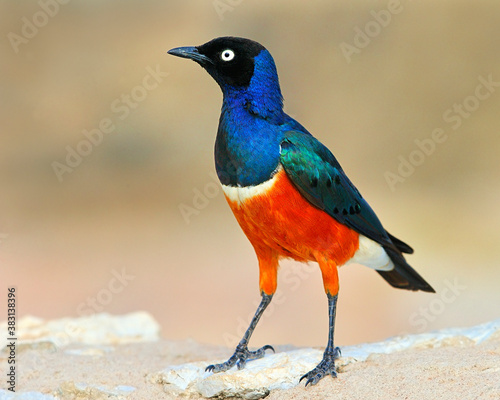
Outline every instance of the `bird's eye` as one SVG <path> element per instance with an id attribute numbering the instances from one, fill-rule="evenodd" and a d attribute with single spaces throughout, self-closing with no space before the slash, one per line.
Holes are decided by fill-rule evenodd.
<path id="1" fill-rule="evenodd" d="M 221 55 L 221 59 L 226 62 L 233 60 L 235 56 L 235 54 L 231 49 L 227 49 L 223 51 L 222 51 Z"/>

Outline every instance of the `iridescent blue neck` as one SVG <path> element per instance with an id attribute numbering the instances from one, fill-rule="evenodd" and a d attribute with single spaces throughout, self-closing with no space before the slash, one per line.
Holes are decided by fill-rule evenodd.
<path id="1" fill-rule="evenodd" d="M 283 99 L 280 88 L 276 67 L 273 58 L 267 50 L 263 50 L 259 55 L 254 58 L 255 65 L 252 79 L 247 87 L 235 87 L 227 85 L 221 87 L 223 92 L 224 98 L 223 108 L 227 112 L 233 109 L 246 109 L 250 114 L 276 124 L 282 124 L 285 118 L 283 110 Z"/>

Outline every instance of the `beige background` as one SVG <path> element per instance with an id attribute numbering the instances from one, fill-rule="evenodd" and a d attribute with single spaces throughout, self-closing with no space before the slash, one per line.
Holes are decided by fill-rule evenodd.
<path id="1" fill-rule="evenodd" d="M 336 338 L 338 345 L 377 340 L 402 333 L 476 324 L 498 317 L 500 213 L 499 127 L 500 87 L 496 87 L 456 129 L 442 117 L 447 110 L 474 95 L 480 76 L 500 83 L 500 6 L 494 1 L 401 2 L 385 27 L 376 26 L 375 14 L 387 9 L 388 2 L 317 1 L 313 3 L 296 1 L 167 1 L 67 2 L 44 21 L 40 3 L 0 1 L 0 87 L 0 278 L 1 282 L 0 319 L 5 319 L 7 286 L 17 286 L 19 316 L 30 314 L 45 318 L 76 316 L 93 308 L 116 314 L 147 309 L 161 322 L 164 336 L 170 339 L 193 338 L 201 342 L 231 345 L 259 300 L 257 259 L 213 181 L 213 146 L 221 102 L 220 90 L 208 75 L 193 63 L 165 55 L 168 48 L 201 44 L 219 35 L 247 36 L 264 44 L 276 59 L 287 110 L 333 151 L 350 177 L 377 212 L 387 229 L 417 249 L 408 261 L 437 289 L 437 295 L 394 290 L 368 268 L 353 265 L 342 269 Z M 266 344 L 325 345 L 327 332 L 326 300 L 317 267 L 283 262 L 278 296 L 256 331 L 252 345 Z M 74 149 L 86 138 L 81 131 L 94 129 L 108 117 L 115 127 L 60 183 L 51 164 L 65 162 L 67 145 Z M 396 171 L 401 157 L 407 160 L 417 147 L 414 141 L 429 138 L 435 129 L 442 129 L 447 138 L 401 183 L 391 190 L 384 174 Z M 342 42 L 353 46 L 357 32 L 366 28 L 380 31 L 348 61 L 341 49 Z M 206 190 L 211 197 L 186 224 L 178 208 L 182 204 L 193 206 L 194 190 Z M 43 26 L 15 51 L 9 40 L 34 18 Z M 139 88 L 151 67 L 168 74 L 155 88 L 145 92 Z M 123 95 L 146 95 L 135 107 L 116 112 Z M 122 271 L 128 276 L 121 284 L 114 276 Z"/>

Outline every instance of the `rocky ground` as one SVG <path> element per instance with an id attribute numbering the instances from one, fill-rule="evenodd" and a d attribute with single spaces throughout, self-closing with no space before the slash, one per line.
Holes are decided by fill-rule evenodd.
<path id="1" fill-rule="evenodd" d="M 301 375 L 313 368 L 321 358 L 321 349 L 284 347 L 276 346 L 276 353 L 248 363 L 244 370 L 233 370 L 220 374 L 204 372 L 205 365 L 228 357 L 231 351 L 223 347 L 205 345 L 191 341 L 173 342 L 161 338 L 159 325 L 149 314 L 140 312 L 121 316 L 99 314 L 88 317 L 49 321 L 28 317 L 19 321 L 16 345 L 16 393 L 0 389 L 0 399 L 46 400 L 61 399 L 170 399 L 181 398 L 196 399 L 205 397 L 259 399 L 308 399 L 312 398 L 361 399 L 500 399 L 500 320 L 465 329 L 451 329 L 423 334 L 395 337 L 382 342 L 342 347 L 342 357 L 337 363 L 339 371 L 337 379 L 325 378 L 315 386 L 306 388 L 297 382 Z M 7 342 L 0 353 L 2 389 L 6 389 L 7 363 L 10 352 Z M 0 325 L 2 331 L 6 330 L 6 322 Z"/>

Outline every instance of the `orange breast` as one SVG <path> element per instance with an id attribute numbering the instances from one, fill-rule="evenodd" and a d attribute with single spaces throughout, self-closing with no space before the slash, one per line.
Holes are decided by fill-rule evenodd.
<path id="1" fill-rule="evenodd" d="M 346 263 L 354 254 L 358 247 L 358 233 L 338 222 L 326 213 L 310 204 L 298 191 L 288 177 L 282 168 L 266 186 L 266 190 L 256 187 L 255 194 L 248 193 L 244 196 L 240 196 L 241 200 L 225 190 L 226 198 L 242 229 L 255 248 L 266 246 L 274 250 L 281 257 L 289 257 L 299 261 L 318 261 L 321 265 L 326 263 L 337 266 Z M 244 188 L 239 190 L 248 190 Z"/>

